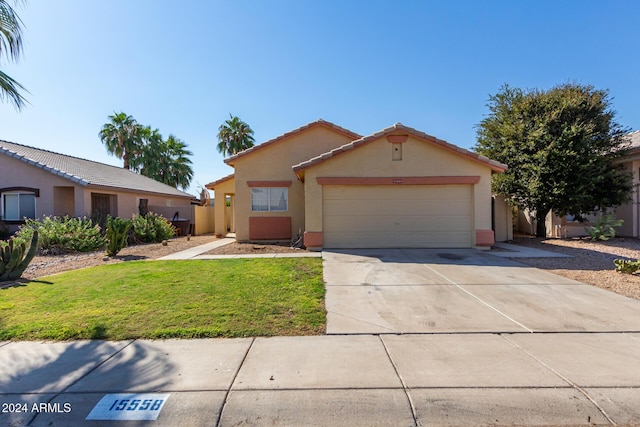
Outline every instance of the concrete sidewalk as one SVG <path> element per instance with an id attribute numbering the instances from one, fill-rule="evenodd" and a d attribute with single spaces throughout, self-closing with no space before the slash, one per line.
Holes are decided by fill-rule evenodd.
<path id="1" fill-rule="evenodd" d="M 108 425 L 129 426 L 233 426 L 237 425 L 324 426 L 501 425 L 607 425 L 640 423 L 640 333 L 576 334 L 515 334 L 453 334 L 330 336 L 111 342 L 89 341 L 58 343 L 13 342 L 0 344 L 0 405 L 6 410 L 0 414 L 0 426 L 79 426 Z M 155 421 L 136 421 L 129 418 L 146 411 L 137 410 L 142 398 L 156 403 Z M 105 409 L 97 417 L 119 417 L 120 421 L 86 420 L 99 402 Z"/>

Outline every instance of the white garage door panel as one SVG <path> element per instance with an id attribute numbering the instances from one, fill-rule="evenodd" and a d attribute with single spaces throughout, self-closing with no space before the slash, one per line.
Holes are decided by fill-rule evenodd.
<path id="1" fill-rule="evenodd" d="M 383 234 L 391 230 L 395 232 L 434 232 L 456 230 L 468 231 L 467 225 L 469 221 L 469 216 L 447 216 L 419 215 L 421 216 L 407 215 L 382 216 L 376 215 L 366 216 L 366 221 L 363 216 L 355 216 L 335 215 L 331 217 L 335 224 L 331 229 L 332 232 L 343 233 L 354 232 L 373 232 L 371 224 L 375 224 L 375 233 L 379 233 Z"/>
<path id="2" fill-rule="evenodd" d="M 403 247 L 469 247 L 472 243 L 471 235 L 472 227 L 472 185 L 427 185 L 423 186 L 323 186 L 324 247 L 330 248 Z"/>
<path id="3" fill-rule="evenodd" d="M 468 214 L 469 200 L 461 200 L 437 198 L 421 199 L 393 199 L 393 201 L 376 199 L 372 200 L 361 199 L 353 200 L 332 199 L 328 205 L 325 198 L 324 211 L 324 215 L 345 215 L 345 213 L 359 211 L 364 205 L 371 212 L 381 216 L 385 215 L 398 216 L 398 206 L 401 206 L 405 212 L 420 216 L 428 215 L 433 216 L 454 214 L 458 212 L 463 212 L 465 216 Z"/>

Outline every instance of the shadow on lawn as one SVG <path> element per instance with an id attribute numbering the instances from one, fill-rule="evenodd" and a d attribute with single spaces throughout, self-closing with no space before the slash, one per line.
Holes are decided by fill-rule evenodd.
<path id="1" fill-rule="evenodd" d="M 136 261 L 149 259 L 149 257 L 148 256 L 140 255 L 117 255 L 109 258 L 111 259 L 118 260 L 126 262 L 129 261 Z"/>
<path id="2" fill-rule="evenodd" d="M 32 279 L 33 280 L 25 279 L 20 279 L 16 280 L 3 282 L 0 282 L 0 290 L 17 287 L 25 287 L 31 283 L 36 283 L 52 285 L 54 283 L 49 281 L 44 280 Z"/>

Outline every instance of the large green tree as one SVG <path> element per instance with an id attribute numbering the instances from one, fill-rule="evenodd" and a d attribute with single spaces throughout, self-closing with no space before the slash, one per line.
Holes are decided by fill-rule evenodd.
<path id="1" fill-rule="evenodd" d="M 143 145 L 142 138 L 142 128 L 133 117 L 122 112 L 118 113 L 109 116 L 109 122 L 104 125 L 99 133 L 99 137 L 106 147 L 108 152 L 118 158 L 123 160 L 123 168 L 128 169 L 136 169 L 137 157 L 141 154 Z"/>
<path id="2" fill-rule="evenodd" d="M 217 136 L 218 140 L 217 150 L 225 156 L 228 155 L 232 155 L 254 146 L 254 142 L 253 131 L 248 124 L 237 117 L 230 114 L 230 119 L 226 120 L 219 128 L 219 131 Z"/>
<path id="3" fill-rule="evenodd" d="M 631 177 L 614 161 L 624 155 L 627 144 L 623 136 L 629 131 L 616 122 L 608 91 L 595 89 L 589 85 L 567 83 L 548 90 L 526 90 L 503 86 L 497 94 L 490 97 L 487 106 L 490 112 L 478 125 L 476 151 L 480 154 L 507 164 L 509 168 L 505 173 L 493 175 L 493 191 L 504 196 L 516 207 L 530 210 L 537 219 L 536 236 L 546 237 L 545 217 L 551 210 L 559 216 L 570 214 L 580 218 L 589 213 L 617 206 L 629 200 L 631 188 Z"/>
<path id="4" fill-rule="evenodd" d="M 153 130 L 149 127 L 146 127 L 143 132 L 145 143 L 142 154 L 139 159 L 140 173 L 157 181 L 162 182 L 175 188 L 181 188 L 185 191 L 189 186 L 193 177 L 192 163 L 188 156 L 192 156 L 192 152 L 187 149 L 187 144 L 171 134 L 165 141 L 157 128 Z"/>
<path id="5" fill-rule="evenodd" d="M 5 0 L 0 0 L 0 61 L 5 55 L 8 60 L 17 61 L 22 51 L 22 22 L 9 2 Z M 19 110 L 23 107 L 26 101 L 20 91 L 27 91 L 22 85 L 5 73 L 0 70 L 0 99 L 4 100 L 7 99 Z M 21 2 L 16 0 L 12 3 L 16 5 Z"/>

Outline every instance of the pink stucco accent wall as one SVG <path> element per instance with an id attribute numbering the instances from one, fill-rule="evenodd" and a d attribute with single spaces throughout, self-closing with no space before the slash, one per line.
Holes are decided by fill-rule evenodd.
<path id="1" fill-rule="evenodd" d="M 323 232 L 310 232 L 304 231 L 304 243 L 306 247 L 311 248 L 322 248 L 323 244 Z"/>
<path id="2" fill-rule="evenodd" d="M 495 242 L 494 234 L 493 230 L 476 230 L 476 246 L 492 246 Z"/>
<path id="3" fill-rule="evenodd" d="M 250 240 L 274 240 L 291 239 L 291 217 L 249 217 L 249 236 Z"/>

